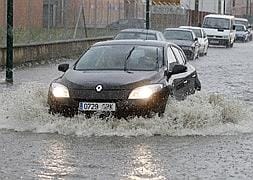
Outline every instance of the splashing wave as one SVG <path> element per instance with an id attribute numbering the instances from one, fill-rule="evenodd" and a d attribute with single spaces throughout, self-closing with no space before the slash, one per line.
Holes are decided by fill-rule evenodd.
<path id="1" fill-rule="evenodd" d="M 73 118 L 67 118 L 59 116 L 55 116 L 48 114 L 47 97 L 48 84 L 32 83 L 25 83 L 15 88 L 9 88 L 3 89 L 0 93 L 0 101 L 2 105 L 0 112 L 0 129 L 5 129 L 19 131 L 29 131 L 37 133 L 57 133 L 66 135 L 87 136 L 137 136 L 141 135 L 145 136 L 162 135 L 176 136 L 195 135 L 232 135 L 240 133 L 253 133 L 253 110 L 252 106 L 242 101 L 217 94 L 200 93 L 190 96 L 185 101 L 177 101 L 172 99 L 168 102 L 166 112 L 163 118 L 156 117 L 150 118 L 133 118 L 128 120 L 111 118 L 103 120 L 95 116 L 91 118 L 87 119 L 81 114 Z"/>

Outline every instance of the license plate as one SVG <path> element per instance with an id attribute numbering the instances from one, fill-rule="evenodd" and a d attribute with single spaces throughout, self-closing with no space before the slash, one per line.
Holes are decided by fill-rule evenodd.
<path id="1" fill-rule="evenodd" d="M 210 40 L 210 43 L 215 44 L 219 44 L 219 41 L 217 40 Z"/>
<path id="2" fill-rule="evenodd" d="M 87 102 L 80 102 L 79 105 L 79 110 L 82 111 L 115 111 L 116 109 L 116 104 L 114 103 L 103 103 Z"/>

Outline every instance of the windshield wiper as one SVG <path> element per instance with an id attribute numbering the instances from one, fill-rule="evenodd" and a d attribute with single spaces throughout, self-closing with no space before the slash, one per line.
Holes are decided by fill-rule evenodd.
<path id="1" fill-rule="evenodd" d="M 127 63 L 131 55 L 135 48 L 135 45 L 129 52 L 125 60 L 124 67 L 124 71 L 127 71 Z"/>

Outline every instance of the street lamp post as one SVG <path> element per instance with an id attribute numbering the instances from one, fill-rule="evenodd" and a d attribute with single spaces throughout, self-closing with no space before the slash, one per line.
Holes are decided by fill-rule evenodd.
<path id="1" fill-rule="evenodd" d="M 150 27 L 150 0 L 146 0 L 146 29 L 149 29 Z"/>
<path id="2" fill-rule="evenodd" d="M 224 0 L 223 10 L 223 14 L 226 14 L 226 0 Z"/>
<path id="3" fill-rule="evenodd" d="M 12 83 L 13 81 L 13 0 L 8 0 L 7 3 L 7 48 L 6 65 L 6 82 L 8 83 Z"/>

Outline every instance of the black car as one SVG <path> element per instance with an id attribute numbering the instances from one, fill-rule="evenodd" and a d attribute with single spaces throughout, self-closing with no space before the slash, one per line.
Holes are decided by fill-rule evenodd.
<path id="1" fill-rule="evenodd" d="M 114 40 L 132 39 L 152 40 L 166 41 L 165 37 L 163 36 L 162 32 L 154 30 L 140 29 L 123 29 L 125 30 L 121 30 L 115 37 Z"/>
<path id="2" fill-rule="evenodd" d="M 200 83 L 195 68 L 186 62 L 185 56 L 181 48 L 176 45 L 167 42 L 157 41 L 131 40 L 115 40 L 97 43 L 81 56 L 73 66 L 69 66 L 69 64 L 63 64 L 59 65 L 58 70 L 64 72 L 62 76 L 53 81 L 50 86 L 48 96 L 48 103 L 50 107 L 50 112 L 55 113 L 60 113 L 66 116 L 72 116 L 82 111 L 88 115 L 95 112 L 104 113 L 109 112 L 117 117 L 126 117 L 130 115 L 144 116 L 156 113 L 160 115 L 164 113 L 167 101 L 169 96 L 174 96 L 179 99 L 183 99 L 186 95 L 194 93 L 196 89 L 200 90 Z"/>
<path id="3" fill-rule="evenodd" d="M 164 32 L 164 37 L 170 42 L 172 42 L 176 44 L 181 47 L 187 57 L 187 59 L 192 60 L 193 60 L 199 57 L 199 50 L 200 44 L 198 43 L 198 39 L 193 31 L 191 30 L 179 28 L 166 28 Z"/>

